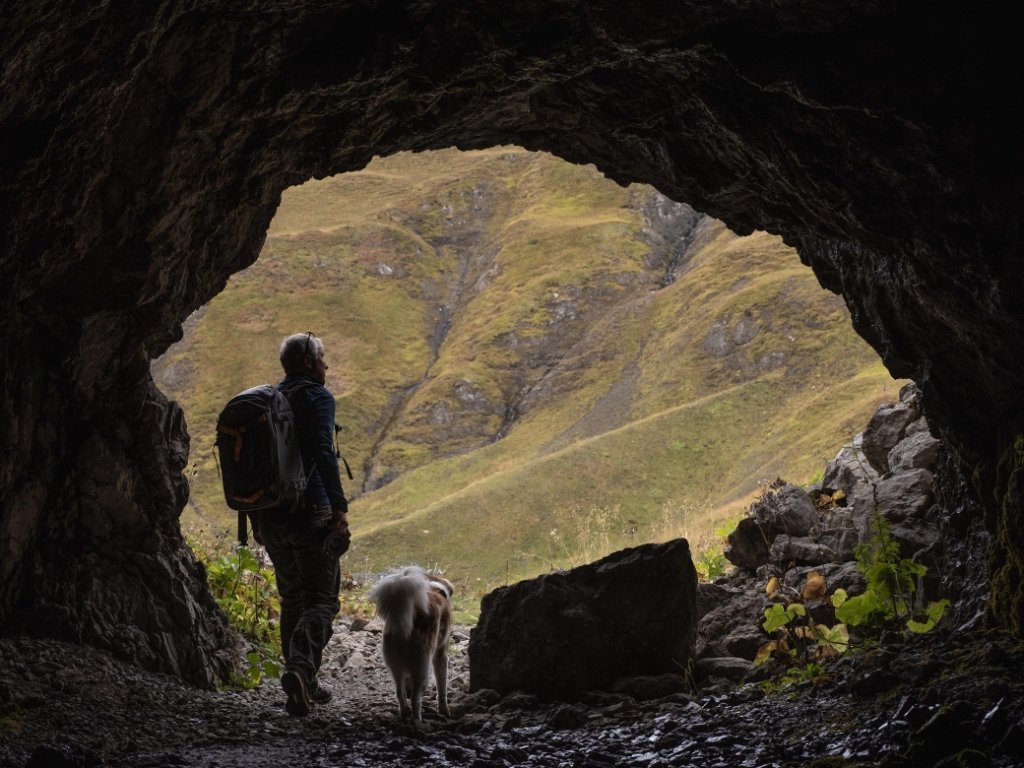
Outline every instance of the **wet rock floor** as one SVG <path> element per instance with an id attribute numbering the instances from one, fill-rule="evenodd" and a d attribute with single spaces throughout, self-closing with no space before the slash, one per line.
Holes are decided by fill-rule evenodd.
<path id="1" fill-rule="evenodd" d="M 757 686 L 733 688 L 725 684 L 650 701 L 597 692 L 570 703 L 542 703 L 525 694 L 468 693 L 467 629 L 457 629 L 451 660 L 453 720 L 437 717 L 433 699 L 425 706 L 426 720 L 416 727 L 398 720 L 390 679 L 381 662 L 375 625 L 353 632 L 343 619 L 326 653 L 322 679 L 335 697 L 305 718 L 288 717 L 277 680 L 268 680 L 256 690 L 207 692 L 189 688 L 173 678 L 142 672 L 89 648 L 53 641 L 18 639 L 0 640 L 0 766 L 145 768 L 163 766 L 254 768 L 258 766 L 469 766 L 476 768 L 519 766 L 570 768 L 697 766 L 704 768 L 761 768 L 788 766 L 959 766 L 1024 766 L 1024 650 L 1017 640 L 995 632 L 978 632 L 954 637 L 933 635 L 860 653 L 838 662 L 819 678 L 768 692 Z"/>

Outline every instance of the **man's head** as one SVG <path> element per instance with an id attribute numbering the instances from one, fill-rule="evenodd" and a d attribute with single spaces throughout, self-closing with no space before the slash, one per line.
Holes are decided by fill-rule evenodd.
<path id="1" fill-rule="evenodd" d="M 324 359 L 324 347 L 322 341 L 310 332 L 290 335 L 284 339 L 280 351 L 280 361 L 286 375 L 299 374 L 307 374 L 320 383 L 325 383 L 325 377 L 328 367 Z"/>

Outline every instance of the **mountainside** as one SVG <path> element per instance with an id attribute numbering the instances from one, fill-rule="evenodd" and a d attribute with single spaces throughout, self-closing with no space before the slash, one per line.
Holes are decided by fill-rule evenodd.
<path id="1" fill-rule="evenodd" d="M 188 320 L 184 339 L 153 365 L 158 386 L 184 406 L 192 436 L 192 510 L 186 515 L 215 531 L 229 529 L 233 519 L 222 500 L 212 449 L 216 414 L 231 394 L 280 375 L 276 348 L 286 333 L 311 330 L 326 341 L 329 386 L 337 395 L 342 449 L 357 478 L 347 482 L 355 538 L 348 567 L 375 570 L 408 561 L 445 566 L 453 577 L 492 580 L 532 573 L 619 545 L 683 534 L 706 546 L 714 525 L 735 516 L 765 478 L 806 482 L 863 424 L 880 402 L 895 399 L 898 389 L 871 349 L 854 334 L 843 300 L 821 289 L 790 247 L 764 232 L 741 238 L 718 223 L 643 186 L 619 187 L 595 170 L 515 148 L 406 154 L 375 161 L 361 172 L 315 181 L 286 191 L 258 263 L 233 277 L 224 292 Z"/>

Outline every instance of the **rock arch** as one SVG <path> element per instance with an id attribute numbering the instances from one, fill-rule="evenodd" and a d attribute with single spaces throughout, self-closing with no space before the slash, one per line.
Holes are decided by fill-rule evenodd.
<path id="1" fill-rule="evenodd" d="M 97 4 L 75 11 L 23 1 L 4 13 L 0 102 L 2 323 L 0 449 L 0 627 L 79 638 L 207 686 L 229 672 L 231 642 L 178 529 L 188 437 L 180 411 L 153 387 L 147 363 L 180 335 L 180 320 L 222 289 L 229 275 L 255 260 L 283 188 L 310 178 L 361 168 L 373 155 L 454 146 L 468 149 L 511 143 L 596 165 L 615 180 L 647 182 L 744 232 L 762 228 L 785 236 L 826 286 L 845 296 L 858 331 L 877 349 L 892 373 L 920 383 L 930 421 L 942 431 L 983 503 L 996 541 L 990 565 L 995 619 L 1020 631 L 1024 624 L 1022 392 L 1020 229 L 1023 149 L 1007 116 L 1021 92 L 1009 27 L 999 19 L 911 2 L 849 4 L 827 10 L 800 0 L 742 5 L 541 0 L 525 4 L 421 2 L 189 0 L 175 3 Z"/>

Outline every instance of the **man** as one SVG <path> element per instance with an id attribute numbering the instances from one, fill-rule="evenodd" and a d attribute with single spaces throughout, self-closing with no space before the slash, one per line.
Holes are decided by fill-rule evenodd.
<path id="1" fill-rule="evenodd" d="M 347 509 L 334 445 L 335 399 L 325 385 L 327 367 L 322 340 L 309 333 L 285 337 L 280 350 L 280 360 L 286 376 L 278 386 L 293 406 L 304 468 L 309 480 L 298 509 L 284 508 L 254 516 L 254 535 L 266 548 L 275 569 L 281 604 L 281 638 L 286 667 L 280 681 L 287 696 L 286 709 L 290 715 L 307 716 L 313 703 L 327 703 L 332 694 L 316 680 L 325 646 L 332 634 L 334 617 L 339 613 L 340 564 L 338 555 L 325 552 L 324 540 L 334 532 L 348 539 Z"/>

